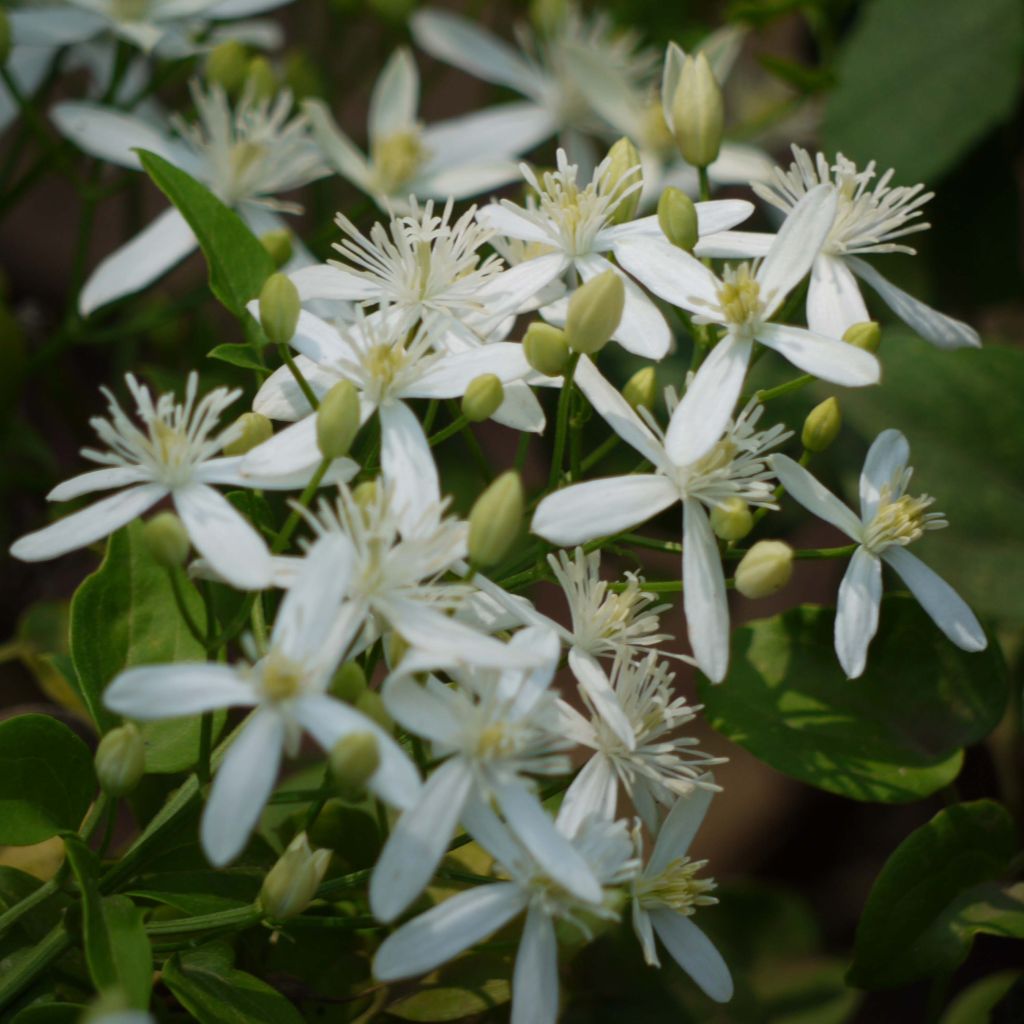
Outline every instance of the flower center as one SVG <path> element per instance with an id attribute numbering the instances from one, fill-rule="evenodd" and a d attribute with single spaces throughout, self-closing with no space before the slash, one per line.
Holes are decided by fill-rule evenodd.
<path id="1" fill-rule="evenodd" d="M 487 759 L 497 759 L 506 757 L 515 751 L 516 745 L 513 737 L 503 723 L 492 723 L 481 730 L 478 736 L 476 746 L 476 752 L 479 757 Z"/>
<path id="2" fill-rule="evenodd" d="M 251 182 L 253 170 L 258 169 L 267 156 L 267 147 L 263 144 L 248 140 L 240 140 L 233 145 L 228 158 L 229 200 L 240 198 L 250 195 L 253 190 Z"/>
<path id="3" fill-rule="evenodd" d="M 906 546 L 920 538 L 925 531 L 944 528 L 948 523 L 941 513 L 926 511 L 935 501 L 929 495 L 912 496 L 903 494 L 894 500 L 890 484 L 882 488 L 878 510 L 865 531 L 864 547 L 876 554 L 893 545 Z"/>
<path id="4" fill-rule="evenodd" d="M 726 271 L 726 277 L 718 293 L 718 300 L 725 322 L 738 326 L 755 324 L 760 320 L 763 310 L 759 284 L 750 272 L 750 265 L 745 263 L 734 269 Z"/>
<path id="5" fill-rule="evenodd" d="M 371 347 L 364 358 L 364 365 L 369 375 L 384 389 L 390 386 L 406 363 L 406 353 L 401 347 L 396 345 L 379 344 Z"/>
<path id="6" fill-rule="evenodd" d="M 697 907 L 716 904 L 718 900 L 709 894 L 717 887 L 713 879 L 699 879 L 694 876 L 706 866 L 707 860 L 691 861 L 689 857 L 681 857 L 674 860 L 659 874 L 649 878 L 641 877 L 635 884 L 635 894 L 642 907 L 649 910 L 667 907 L 686 916 L 692 915 Z"/>
<path id="7" fill-rule="evenodd" d="M 272 701 L 283 701 L 295 697 L 302 691 L 305 674 L 301 665 L 275 652 L 271 652 L 264 660 L 261 670 L 260 682 L 265 697 Z"/>
<path id="8" fill-rule="evenodd" d="M 427 153 L 422 143 L 420 130 L 418 126 L 409 131 L 397 132 L 375 141 L 371 148 L 371 157 L 373 165 L 373 175 L 380 190 L 389 195 L 394 193 L 413 178 L 426 159 Z"/>

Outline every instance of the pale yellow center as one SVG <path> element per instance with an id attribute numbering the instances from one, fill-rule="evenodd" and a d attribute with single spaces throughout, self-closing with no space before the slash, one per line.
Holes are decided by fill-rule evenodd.
<path id="1" fill-rule="evenodd" d="M 426 154 L 418 130 L 395 133 L 373 142 L 371 154 L 375 177 L 381 190 L 388 194 L 394 193 L 413 178 L 425 159 Z"/>
<path id="2" fill-rule="evenodd" d="M 925 531 L 947 525 L 941 514 L 927 512 L 935 500 L 927 495 L 916 496 L 904 495 L 895 500 L 891 499 L 891 488 L 887 485 L 882 489 L 878 510 L 866 529 L 864 544 L 870 550 L 878 552 L 891 545 L 905 546 L 920 538 Z"/>
<path id="3" fill-rule="evenodd" d="M 723 284 L 718 292 L 719 305 L 726 321 L 735 324 L 745 324 L 757 318 L 761 313 L 763 304 L 761 299 L 759 284 L 751 274 L 748 264 L 742 264 Z"/>
<path id="4" fill-rule="evenodd" d="M 270 701 L 283 701 L 296 696 L 301 692 L 304 673 L 299 665 L 280 655 L 272 653 L 267 658 L 262 668 L 261 681 L 264 694 Z"/>
<path id="5" fill-rule="evenodd" d="M 717 887 L 714 879 L 697 879 L 696 874 L 706 866 L 707 861 L 691 861 L 689 857 L 682 857 L 672 861 L 659 875 L 639 880 L 636 885 L 636 895 L 641 905 L 646 909 L 668 907 L 677 912 L 689 916 L 695 912 L 696 907 L 716 904 L 718 900 L 709 894 Z"/>

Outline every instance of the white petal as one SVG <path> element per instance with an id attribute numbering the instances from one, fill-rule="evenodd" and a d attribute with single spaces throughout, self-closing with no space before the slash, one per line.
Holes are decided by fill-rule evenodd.
<path id="1" fill-rule="evenodd" d="M 137 170 L 141 167 L 135 148 L 148 150 L 174 162 L 175 154 L 165 135 L 148 122 L 138 117 L 96 104 L 84 102 L 65 102 L 56 104 L 50 111 L 50 116 L 61 133 L 83 151 L 99 159 Z"/>
<path id="2" fill-rule="evenodd" d="M 439 200 L 460 199 L 492 192 L 520 178 L 519 167 L 512 159 L 461 164 L 454 167 L 439 167 L 433 171 L 425 167 L 418 177 L 403 189 L 423 198 L 433 198 Z"/>
<path id="3" fill-rule="evenodd" d="M 205 12 L 205 16 L 216 20 L 242 18 L 273 10 L 289 2 L 289 0 L 220 0 Z"/>
<path id="4" fill-rule="evenodd" d="M 302 491 L 309 482 L 315 470 L 312 466 L 286 474 L 260 475 L 243 471 L 244 456 L 211 458 L 195 470 L 194 478 L 204 483 L 270 490 Z M 323 486 L 340 483 L 346 483 L 358 473 L 360 468 L 354 461 L 345 456 L 333 461 L 321 482 Z"/>
<path id="5" fill-rule="evenodd" d="M 969 607 L 950 585 L 918 558 L 902 547 L 892 546 L 883 553 L 882 558 L 894 568 L 935 623 L 950 640 L 963 650 L 974 652 L 984 650 L 987 646 L 987 638 L 978 620 Z"/>
<path id="6" fill-rule="evenodd" d="M 397 134 L 409 131 L 415 126 L 419 101 L 419 77 L 412 55 L 406 47 L 399 47 L 391 56 L 377 78 L 370 97 L 368 120 L 368 130 L 371 141 L 380 141 Z"/>
<path id="7" fill-rule="evenodd" d="M 764 258 L 770 250 L 776 236 L 772 234 L 740 231 L 723 231 L 701 237 L 694 249 L 694 256 L 701 258 L 748 259 Z"/>
<path id="8" fill-rule="evenodd" d="M 95 491 L 141 483 L 149 478 L 138 466 L 116 466 L 102 468 L 77 475 L 53 488 L 46 497 L 51 501 L 67 501 Z"/>
<path id="9" fill-rule="evenodd" d="M 496 319 L 508 314 L 514 314 L 530 305 L 540 292 L 560 275 L 569 265 L 568 258 L 557 252 L 542 255 L 519 264 L 501 273 L 480 290 L 481 298 L 486 302 L 490 319 Z"/>
<path id="10" fill-rule="evenodd" d="M 840 664 L 850 679 L 859 677 L 864 672 L 868 647 L 877 630 L 882 588 L 881 561 L 863 547 L 858 547 L 850 561 L 839 588 L 835 624 L 835 647 Z"/>
<path id="11" fill-rule="evenodd" d="M 868 451 L 859 481 L 859 490 L 861 506 L 861 518 L 866 524 L 877 514 L 881 492 L 884 487 L 890 487 L 902 477 L 910 456 L 909 444 L 906 438 L 900 431 L 890 428 L 879 433 Z"/>
<path id="12" fill-rule="evenodd" d="M 779 481 L 791 497 L 806 509 L 839 529 L 852 539 L 859 541 L 863 532 L 861 519 L 818 481 L 803 467 L 787 456 L 777 453 L 769 456 L 769 461 Z"/>
<path id="13" fill-rule="evenodd" d="M 636 749 L 636 737 L 629 719 L 622 707 L 606 674 L 594 657 L 576 647 L 572 647 L 567 658 L 572 671 L 581 689 L 587 694 L 599 716 L 619 738 L 628 750 Z"/>
<path id="14" fill-rule="evenodd" d="M 36 9 L 8 10 L 6 14 L 10 24 L 13 41 L 16 47 L 57 47 L 82 42 L 104 31 L 109 23 L 107 19 L 96 13 L 63 6 L 46 6 Z"/>
<path id="15" fill-rule="evenodd" d="M 280 476 L 314 469 L 322 460 L 317 441 L 315 415 L 309 415 L 275 434 L 272 438 L 252 449 L 244 456 L 241 468 L 242 474 L 257 477 Z"/>
<path id="16" fill-rule="evenodd" d="M 854 324 L 871 320 L 855 278 L 843 260 L 822 252 L 813 264 L 806 305 L 808 327 L 815 333 L 838 339 L 842 338 L 847 329 Z"/>
<path id="17" fill-rule="evenodd" d="M 686 855 L 695 835 L 703 821 L 714 793 L 705 787 L 693 787 L 689 793 L 677 799 L 657 834 L 652 852 L 644 872 L 645 876 L 654 876 L 660 873 L 673 861 Z"/>
<path id="18" fill-rule="evenodd" d="M 512 382 L 505 386 L 502 404 L 491 418 L 496 422 L 516 430 L 533 433 L 543 433 L 546 425 L 546 420 L 543 409 L 530 387 L 523 382 Z"/>
<path id="19" fill-rule="evenodd" d="M 235 670 L 223 664 L 184 663 L 140 666 L 122 671 L 103 692 L 104 705 L 127 718 L 146 720 L 187 716 L 230 706 L 250 706 L 257 703 L 253 688 L 241 680 Z"/>
<path id="20" fill-rule="evenodd" d="M 616 245 L 615 252 L 618 263 L 653 293 L 672 304 L 692 311 L 705 313 L 718 308 L 718 291 L 720 283 L 713 273 L 698 260 L 665 239 L 639 239 L 633 238 Z"/>
<path id="21" fill-rule="evenodd" d="M 493 162 L 500 157 L 511 157 L 529 151 L 554 132 L 554 124 L 550 114 L 543 108 L 532 102 L 516 102 L 496 105 L 486 109 L 432 124 L 423 130 L 422 139 L 425 148 L 432 154 L 431 162 L 452 168 L 464 163 L 477 164 L 484 160 Z M 431 173 L 432 169 L 429 165 L 425 172 Z"/>
<path id="22" fill-rule="evenodd" d="M 425 685 L 412 676 L 391 674 L 385 681 L 381 692 L 387 710 L 396 721 L 410 732 L 425 738 L 436 744 L 452 744 L 460 729 L 460 718 L 450 689 L 433 677 L 429 677 Z"/>
<path id="23" fill-rule="evenodd" d="M 253 410 L 271 419 L 289 422 L 296 422 L 314 411 L 288 365 L 282 365 L 263 382 L 253 401 Z M 320 369 L 317 364 L 299 354 L 295 359 L 296 366 L 317 397 L 321 398 L 338 379 L 336 375 Z"/>
<path id="24" fill-rule="evenodd" d="M 448 398 L 461 397 L 474 379 L 485 374 L 492 374 L 498 377 L 503 383 L 521 379 L 532 371 L 525 357 L 522 344 L 506 342 L 497 342 L 468 351 L 445 356 L 432 364 L 413 385 L 406 389 L 403 397 L 418 398 Z"/>
<path id="25" fill-rule="evenodd" d="M 602 752 L 596 752 L 584 766 L 566 791 L 558 813 L 557 823 L 560 830 L 570 836 L 575 835 L 585 818 L 595 816 L 608 821 L 614 820 L 618 793 L 618 780 L 610 761 Z"/>
<path id="26" fill-rule="evenodd" d="M 635 474 L 591 481 L 571 486 L 545 497 L 538 506 L 531 525 L 532 532 L 558 545 L 582 543 L 596 538 L 613 535 L 647 520 L 679 500 L 678 490 L 662 475 Z"/>
<path id="27" fill-rule="evenodd" d="M 771 179 L 775 163 L 765 152 L 754 146 L 736 143 L 724 142 L 721 147 L 719 157 L 707 168 L 710 181 L 716 184 L 735 185 L 747 185 L 756 181 L 767 181 Z"/>
<path id="28" fill-rule="evenodd" d="M 558 988 L 558 953 L 555 932 L 551 918 L 539 906 L 532 906 L 527 915 L 514 969 L 510 1024 L 555 1024 L 558 1014 L 559 1001 Z"/>
<path id="29" fill-rule="evenodd" d="M 328 162 L 342 175 L 362 190 L 366 190 L 371 184 L 371 172 L 367 159 L 341 130 L 334 119 L 328 107 L 320 99 L 310 98 L 304 101 L 303 109 L 308 118 L 314 139 Z"/>
<path id="30" fill-rule="evenodd" d="M 664 119 L 670 132 L 674 131 L 674 101 L 686 55 L 685 51 L 676 42 L 669 42 L 666 51 L 663 68 L 660 94 Z"/>
<path id="31" fill-rule="evenodd" d="M 556 245 L 555 236 L 519 212 L 520 208 L 507 201 L 501 204 L 491 203 L 477 210 L 476 218 L 479 223 L 501 235 L 530 242 L 539 242 L 551 245 Z"/>
<path id="32" fill-rule="evenodd" d="M 381 470 L 385 481 L 393 490 L 393 501 L 402 529 L 407 532 L 414 530 L 426 507 L 435 505 L 440 499 L 440 485 L 437 471 L 426 436 L 419 421 L 410 409 L 403 402 L 395 401 L 379 407 L 381 437 Z"/>
<path id="33" fill-rule="evenodd" d="M 723 572 L 716 539 L 703 506 L 697 500 L 689 499 L 683 505 L 683 554 L 682 565 L 685 615 L 689 640 L 699 667 L 712 682 L 721 682 L 727 672 L 729 657 L 729 613 Z"/>
<path id="34" fill-rule="evenodd" d="M 656 932 L 672 957 L 710 998 L 721 1003 L 727 1002 L 732 998 L 734 987 L 728 967 L 718 951 L 700 929 L 688 918 L 671 910 L 658 908 L 650 912 L 650 918 Z"/>
<path id="35" fill-rule="evenodd" d="M 754 205 L 746 200 L 731 199 L 699 202 L 695 204 L 698 222 L 698 234 L 702 237 L 731 229 L 749 218 L 754 211 Z"/>
<path id="36" fill-rule="evenodd" d="M 351 357 L 352 351 L 336 328 L 321 318 L 306 310 L 301 310 L 295 333 L 290 342 L 291 347 L 316 363 L 327 363 L 346 357 Z"/>
<path id="37" fill-rule="evenodd" d="M 875 355 L 848 343 L 800 328 L 782 324 L 766 323 L 758 331 L 757 340 L 778 352 L 797 367 L 823 380 L 844 386 L 857 387 L 878 383 L 882 369 Z"/>

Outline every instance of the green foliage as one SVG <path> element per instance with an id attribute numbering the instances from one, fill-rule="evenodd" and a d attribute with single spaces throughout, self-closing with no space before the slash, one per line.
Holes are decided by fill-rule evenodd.
<path id="1" fill-rule="evenodd" d="M 915 600 L 894 595 L 883 600 L 879 631 L 873 643 L 866 673 L 859 680 L 847 680 L 834 657 L 832 609 L 803 606 L 773 618 L 757 621 L 733 631 L 731 674 L 721 687 L 702 681 L 700 693 L 713 727 L 779 771 L 830 792 L 862 801 L 901 802 L 919 799 L 949 783 L 959 772 L 964 747 L 985 737 L 999 721 L 1007 700 L 1006 670 L 995 648 L 979 654 L 962 653 L 937 631 Z"/>
<path id="2" fill-rule="evenodd" d="M 484 952 L 457 959 L 428 977 L 415 992 L 401 997 L 388 1005 L 386 1012 L 402 1020 L 413 1022 L 442 1022 L 458 1020 L 506 1004 L 512 996 L 510 983 L 512 964 L 508 958 Z"/>
<path id="3" fill-rule="evenodd" d="M 990 1013 L 1017 980 L 1024 976 L 1021 971 L 1005 970 L 993 973 L 971 985 L 956 997 L 944 1013 L 939 1024 L 979 1024 L 992 1020 Z"/>
<path id="4" fill-rule="evenodd" d="M 259 892 L 261 876 L 237 872 L 171 871 L 142 878 L 128 891 L 128 895 L 162 904 L 189 915 L 204 915 L 242 907 L 252 903 Z"/>

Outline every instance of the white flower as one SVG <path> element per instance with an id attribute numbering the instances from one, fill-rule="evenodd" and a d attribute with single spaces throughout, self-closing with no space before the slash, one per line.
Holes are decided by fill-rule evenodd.
<path id="1" fill-rule="evenodd" d="M 728 968 L 718 951 L 691 919 L 698 907 L 712 905 L 718 901 L 708 894 L 715 888 L 714 882 L 695 877 L 707 862 L 690 860 L 687 851 L 704 817 L 712 795 L 708 787 L 696 788 L 678 800 L 658 832 L 651 855 L 639 876 L 632 883 L 632 921 L 647 963 L 652 966 L 660 966 L 656 948 L 655 935 L 660 939 L 672 957 L 709 997 L 718 1002 L 728 1002 L 733 994 L 733 982 Z M 639 849 L 641 842 L 638 829 L 636 840 Z"/>
<path id="2" fill-rule="evenodd" d="M 308 100 L 305 105 L 316 138 L 327 158 L 344 177 L 372 197 L 380 208 L 405 210 L 410 197 L 460 199 L 499 187 L 518 177 L 517 165 L 511 158 L 529 150 L 550 132 L 546 115 L 529 103 L 505 104 L 424 127 L 417 119 L 419 77 L 411 53 L 404 47 L 396 50 L 378 77 L 370 99 L 368 124 L 369 158 L 365 157 L 341 131 L 323 101 Z"/>
<path id="3" fill-rule="evenodd" d="M 758 433 L 754 428 L 763 410 L 752 403 L 725 431 L 708 452 L 687 462 L 687 442 L 698 425 L 692 421 L 693 410 L 708 404 L 680 402 L 672 414 L 664 436 L 651 419 L 647 425 L 616 390 L 603 379 L 586 357 L 577 365 L 576 381 L 594 408 L 622 438 L 653 464 L 654 471 L 585 482 L 567 487 L 544 498 L 535 512 L 531 530 L 555 544 L 574 544 L 622 532 L 683 501 L 683 591 L 688 633 L 698 666 L 716 683 L 724 677 L 728 662 L 728 608 L 718 546 L 704 507 L 714 508 L 733 496 L 754 506 L 775 507 L 765 451 L 789 435 L 780 425 Z M 708 385 L 697 377 L 690 389 Z"/>
<path id="4" fill-rule="evenodd" d="M 929 229 L 930 224 L 919 222 L 923 206 L 934 196 L 920 184 L 909 187 L 890 186 L 893 170 L 888 170 L 872 184 L 876 174 L 873 160 L 860 172 L 855 164 L 839 153 L 833 166 L 821 152 L 813 160 L 807 151 L 793 145 L 794 161 L 787 172 L 776 167 L 771 183 L 755 182 L 752 187 L 759 196 L 788 214 L 808 192 L 826 183 L 833 187 L 839 201 L 835 221 L 813 265 L 807 301 L 808 324 L 814 331 L 840 338 L 847 328 L 870 318 L 855 277 L 871 286 L 892 311 L 921 337 L 943 349 L 980 345 L 980 337 L 969 325 L 939 313 L 890 283 L 869 263 L 859 257 L 864 254 L 899 252 L 913 254 L 917 251 L 903 242 L 908 235 Z"/>
<path id="5" fill-rule="evenodd" d="M 89 154 L 134 169 L 140 168 L 135 148 L 151 150 L 207 185 L 222 201 L 235 208 L 256 235 L 285 227 L 277 212 L 300 212 L 302 207 L 275 199 L 275 194 L 293 190 L 328 173 L 328 169 L 309 133 L 305 116 L 292 116 L 292 96 L 285 90 L 272 99 L 257 99 L 249 88 L 232 110 L 224 91 L 214 84 L 205 92 L 193 81 L 192 94 L 200 120 L 195 125 L 172 117 L 173 134 L 143 118 L 85 102 L 59 103 L 50 112 L 60 132 Z M 100 262 L 82 289 L 79 304 L 82 315 L 151 283 L 196 248 L 197 240 L 181 213 L 171 207 L 134 238 Z"/>
<path id="6" fill-rule="evenodd" d="M 125 378 L 143 428 L 136 426 L 108 390 L 102 389 L 108 401 L 109 418 L 95 418 L 90 422 L 109 450 L 82 449 L 83 456 L 105 467 L 84 473 L 56 486 L 47 497 L 51 500 L 68 500 L 99 490 L 124 489 L 15 542 L 10 552 L 26 562 L 49 559 L 87 545 L 110 534 L 170 495 L 196 549 L 203 555 L 219 577 L 244 590 L 268 586 L 271 576 L 271 559 L 263 539 L 234 507 L 209 485 L 214 484 L 281 489 L 301 488 L 308 480 L 308 473 L 242 477 L 240 467 L 243 458 L 218 456 L 222 448 L 237 437 L 242 427 L 238 423 L 218 430 L 218 419 L 241 392 L 217 387 L 198 400 L 198 376 L 193 372 L 188 377 L 184 402 L 178 404 L 170 393 L 161 395 L 155 402 L 149 390 L 130 374 Z M 352 477 L 357 467 L 348 459 L 337 461 L 331 475 L 332 482 Z"/>
<path id="7" fill-rule="evenodd" d="M 780 482 L 797 502 L 845 533 L 858 544 L 840 586 L 835 621 L 835 647 L 840 664 L 849 678 L 856 678 L 864 672 L 868 647 L 877 630 L 882 588 L 882 561 L 893 567 L 932 619 L 952 642 L 966 651 L 981 651 L 987 646 L 987 638 L 972 611 L 950 586 L 906 548 L 926 531 L 948 525 L 940 513 L 927 511 L 934 500 L 925 494 L 916 498 L 906 493 L 911 479 L 908 442 L 901 432 L 890 429 L 881 432 L 870 448 L 860 478 L 860 518 L 796 462 L 778 453 L 770 459 Z"/>
<path id="8" fill-rule="evenodd" d="M 328 696 L 326 690 L 332 674 L 347 647 L 339 632 L 337 612 L 347 581 L 350 550 L 335 537 L 323 538 L 309 550 L 295 585 L 287 592 L 275 620 L 268 652 L 258 652 L 249 645 L 252 664 L 181 663 L 135 667 L 120 674 L 103 694 L 107 707 L 130 718 L 147 720 L 193 715 L 224 707 L 239 706 L 256 708 L 233 739 L 217 774 L 203 814 L 200 834 L 204 850 L 214 865 L 226 864 L 242 850 L 274 786 L 283 753 L 295 756 L 304 729 L 327 751 L 348 734 L 369 732 L 376 738 L 381 763 L 366 785 L 376 796 L 397 807 L 411 807 L 420 791 L 417 772 L 405 753 L 385 730 L 350 706 Z"/>
<path id="9" fill-rule="evenodd" d="M 483 940 L 525 910 L 526 917 L 516 959 L 512 988 L 511 1024 L 554 1024 L 558 1013 L 558 968 L 555 920 L 564 919 L 589 936 L 586 918 L 595 916 L 613 920 L 620 915 L 604 900 L 582 900 L 551 878 L 502 822 L 484 805 L 476 805 L 465 824 L 472 835 L 493 856 L 509 880 L 478 886 L 453 896 L 399 928 L 379 947 L 374 962 L 374 975 L 384 982 L 426 973 Z M 638 866 L 624 822 L 611 822 L 588 821 L 572 838 L 574 846 L 600 884 L 607 889 L 630 880 Z"/>
<path id="10" fill-rule="evenodd" d="M 610 186 L 607 179 L 608 157 L 595 169 L 589 182 L 581 186 L 578 166 L 569 163 L 564 149 L 557 153 L 557 170 L 538 175 L 526 164 L 521 165 L 522 174 L 536 195 L 525 208 L 507 200 L 481 208 L 477 220 L 503 235 L 541 246 L 542 254 L 519 265 L 517 270 L 531 266 L 543 271 L 540 288 L 571 270 L 585 282 L 611 268 L 622 277 L 626 292 L 625 304 L 620 324 L 612 337 L 632 353 L 658 359 L 667 354 L 671 341 L 671 331 L 655 305 L 633 281 L 601 254 L 611 252 L 617 257 L 628 244 L 633 246 L 636 267 L 645 266 L 644 254 L 649 246 L 668 246 L 655 215 L 620 224 L 611 224 L 616 208 L 641 186 L 639 165 L 629 182 L 619 181 Z M 743 200 L 723 200 L 697 204 L 699 234 L 703 235 L 726 230 L 748 217 L 753 207 Z M 545 316 L 554 321 L 564 320 L 568 297 L 546 308 Z"/>
<path id="11" fill-rule="evenodd" d="M 847 386 L 862 386 L 878 382 L 881 369 L 875 356 L 852 345 L 801 328 L 770 322 L 787 296 L 808 271 L 835 218 L 837 203 L 834 189 L 822 185 L 808 193 L 792 211 L 760 265 L 753 269 L 747 263 L 726 270 L 723 281 L 694 257 L 664 240 L 626 241 L 618 249 L 619 262 L 655 294 L 696 314 L 694 323 L 720 325 L 726 331 L 700 367 L 693 385 L 682 400 L 681 407 L 686 409 L 688 432 L 685 438 L 670 435 L 670 443 L 679 446 L 678 458 L 697 458 L 719 437 L 742 389 L 755 340 L 775 350 L 804 371 L 831 382 Z"/>

